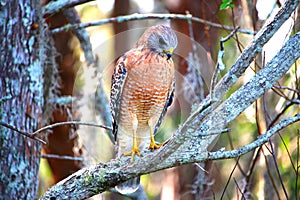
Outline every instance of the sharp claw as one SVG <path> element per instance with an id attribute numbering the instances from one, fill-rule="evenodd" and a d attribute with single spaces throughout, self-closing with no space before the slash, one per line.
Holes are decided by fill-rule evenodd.
<path id="1" fill-rule="evenodd" d="M 154 139 L 155 138 L 151 139 L 149 147 L 150 150 L 153 151 L 156 149 L 158 149 L 162 146 L 163 146 L 164 143 L 158 144 L 155 143 Z"/>
<path id="2" fill-rule="evenodd" d="M 138 123 L 137 115 L 135 113 L 131 112 L 130 112 L 133 128 L 133 146 L 131 151 L 129 152 L 124 153 L 123 155 L 126 156 L 131 156 L 131 163 L 134 162 L 134 159 L 136 153 L 139 157 L 141 155 L 140 151 L 139 151 L 136 138 L 136 134 Z"/>
<path id="3" fill-rule="evenodd" d="M 165 143 L 157 144 L 155 142 L 154 137 L 153 130 L 152 128 L 154 123 L 153 122 L 152 118 L 151 117 L 148 121 L 148 124 L 150 128 L 150 144 L 148 149 L 150 149 L 152 151 L 156 150 L 154 149 L 158 149 Z"/>
<path id="4" fill-rule="evenodd" d="M 133 147 L 135 148 L 131 148 L 133 149 L 129 152 L 124 153 L 123 155 L 126 156 L 131 156 L 131 162 L 134 162 L 135 153 L 136 154 L 139 156 L 141 156 L 141 154 L 139 150 L 140 149 Z"/>

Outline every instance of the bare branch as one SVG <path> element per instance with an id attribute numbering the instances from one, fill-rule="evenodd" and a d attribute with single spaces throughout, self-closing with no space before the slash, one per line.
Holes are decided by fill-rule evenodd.
<path id="1" fill-rule="evenodd" d="M 238 160 L 239 162 L 240 157 L 238 157 L 236 162 L 235 165 L 231 171 L 231 172 L 226 183 L 222 193 L 220 199 L 223 199 L 224 196 L 228 186 L 230 182 L 230 178 L 231 179 L 233 174 L 235 170 L 238 165 Z"/>
<path id="2" fill-rule="evenodd" d="M 59 96 L 61 97 L 54 98 L 50 100 L 49 101 L 54 104 L 57 104 L 59 106 L 64 106 L 72 103 L 76 98 L 72 96 Z"/>
<path id="3" fill-rule="evenodd" d="M 68 31 L 76 29 L 81 29 L 93 26 L 97 26 L 110 23 L 121 23 L 129 21 L 151 19 L 158 19 L 165 20 L 170 19 L 187 20 L 191 20 L 195 22 L 202 23 L 212 27 L 233 31 L 235 28 L 228 26 L 212 22 L 196 17 L 194 17 L 190 14 L 182 15 L 184 14 L 153 14 L 155 13 L 147 14 L 139 14 L 135 14 L 127 15 L 123 16 L 115 17 L 92 22 L 77 24 L 68 25 L 58 28 L 52 30 L 51 33 L 53 34 L 58 33 L 64 31 Z M 237 31 L 241 33 L 253 35 L 257 33 L 252 31 L 246 30 L 239 30 Z"/>
<path id="4" fill-rule="evenodd" d="M 68 156 L 64 155 L 48 154 L 43 154 L 42 153 L 41 158 L 45 158 L 50 159 L 48 158 L 53 159 L 57 159 L 68 160 L 81 161 L 82 163 L 83 159 L 84 158 L 80 157 Z"/>
<path id="5" fill-rule="evenodd" d="M 276 125 L 274 126 L 262 135 L 258 137 L 258 139 L 249 144 L 239 148 L 235 150 L 228 151 L 224 151 L 210 152 L 208 158 L 211 160 L 226 159 L 238 157 L 247 153 L 268 142 L 270 138 L 271 137 L 279 131 L 288 126 L 296 122 L 300 121 L 300 114 L 298 114 L 293 117 L 286 119 L 283 120 Z"/>
<path id="6" fill-rule="evenodd" d="M 284 192 L 286 199 L 289 199 L 286 189 L 283 182 L 282 176 L 281 176 L 277 161 L 276 160 L 275 151 L 272 143 L 270 139 L 269 138 L 269 142 L 271 149 L 271 153 L 274 163 L 276 171 L 280 181 L 280 183 Z"/>
<path id="7" fill-rule="evenodd" d="M 284 89 L 295 92 L 295 93 L 299 93 L 300 95 L 300 90 L 293 88 L 285 86 L 282 86 L 278 85 L 280 86 L 274 85 L 274 87 L 280 89 Z"/>
<path id="8" fill-rule="evenodd" d="M 23 135 L 39 142 L 44 143 L 42 144 L 47 144 L 45 141 L 39 138 L 32 134 L 30 134 L 21 130 L 19 130 L 16 128 L 6 123 L 0 121 L 0 125 L 15 131 Z"/>
<path id="9" fill-rule="evenodd" d="M 219 76 L 220 72 L 224 70 L 225 68 L 225 64 L 224 64 L 222 59 L 223 59 L 225 52 L 224 47 L 224 43 L 227 41 L 238 31 L 239 27 L 236 27 L 231 33 L 224 38 L 221 38 L 220 41 L 220 49 L 218 53 L 217 63 L 216 66 L 212 79 L 211 83 L 210 90 L 211 95 L 210 95 L 213 102 L 215 99 L 215 93 L 214 89 L 216 85 L 218 76 Z"/>
<path id="10" fill-rule="evenodd" d="M 51 1 L 46 5 L 43 7 L 43 14 L 46 15 L 50 14 L 54 14 L 68 8 L 72 8 L 72 7 L 88 2 L 93 1 L 95 0 L 57 0 L 55 1 Z"/>
<path id="11" fill-rule="evenodd" d="M 246 200 L 250 198 L 246 198 L 246 196 L 241 189 L 237 182 L 235 178 L 233 178 L 234 182 L 235 182 L 236 186 L 238 189 L 238 190 L 241 194 L 242 195 L 241 199 L 244 200 Z"/>
<path id="12" fill-rule="evenodd" d="M 52 124 L 44 127 L 38 130 L 33 133 L 32 134 L 33 137 L 42 132 L 46 130 L 51 129 L 58 126 L 71 125 L 82 125 L 98 127 L 103 128 L 107 130 L 112 130 L 112 128 L 107 126 L 94 123 L 83 122 L 75 121 L 69 121 L 67 122 L 61 122 Z"/>

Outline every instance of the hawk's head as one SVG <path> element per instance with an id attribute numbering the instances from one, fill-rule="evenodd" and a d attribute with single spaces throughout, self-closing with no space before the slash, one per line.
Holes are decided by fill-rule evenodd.
<path id="1" fill-rule="evenodd" d="M 177 39 L 176 35 L 173 30 L 169 27 L 164 25 L 158 25 L 150 27 L 146 30 L 142 36 L 138 41 L 136 45 L 136 47 L 148 48 L 159 53 L 164 54 L 168 57 L 169 60 L 172 55 L 173 51 L 176 48 L 177 44 Z"/>

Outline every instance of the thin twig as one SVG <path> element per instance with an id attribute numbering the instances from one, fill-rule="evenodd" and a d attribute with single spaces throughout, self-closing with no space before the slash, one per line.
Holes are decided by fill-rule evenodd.
<path id="1" fill-rule="evenodd" d="M 225 159 L 237 157 L 245 154 L 251 151 L 269 141 L 269 138 L 275 134 L 280 130 L 296 122 L 300 121 L 300 113 L 293 117 L 285 119 L 281 121 L 266 132 L 265 133 L 258 137 L 258 139 L 254 141 L 249 144 L 239 148 L 235 150 L 228 151 L 224 151 L 208 152 L 208 159 L 212 160 L 221 159 Z"/>
<path id="2" fill-rule="evenodd" d="M 71 125 L 82 125 L 98 127 L 103 128 L 107 130 L 112 130 L 112 128 L 108 126 L 96 124 L 96 123 L 83 122 L 75 121 L 70 121 L 66 122 L 61 122 L 52 124 L 44 127 L 36 131 L 32 134 L 34 136 L 48 129 L 51 129 L 58 126 Z"/>
<path id="3" fill-rule="evenodd" d="M 228 35 L 224 38 L 222 38 L 220 39 L 221 49 L 224 50 L 224 43 L 230 39 L 230 38 L 234 36 L 234 33 L 235 35 L 237 31 L 238 32 L 240 28 L 239 26 L 236 26 L 229 35 Z"/>
<path id="4" fill-rule="evenodd" d="M 294 104 L 292 102 L 288 102 L 285 106 L 280 112 L 277 116 L 276 114 L 276 116 L 270 123 L 267 128 L 269 129 L 269 128 L 275 124 L 278 119 L 283 115 L 281 114 L 284 114 L 287 109 Z"/>
<path id="5" fill-rule="evenodd" d="M 235 41 L 236 39 L 238 50 L 239 48 L 240 53 L 242 53 L 244 47 L 240 41 L 237 34 L 235 33 L 233 34 L 236 36 Z M 232 23 L 233 27 L 237 27 L 235 20 L 236 16 L 235 17 L 234 9 L 231 9 L 232 15 L 233 16 L 232 19 Z"/>
<path id="6" fill-rule="evenodd" d="M 263 105 L 263 110 L 265 122 L 265 123 L 268 128 L 271 120 L 271 117 L 268 111 L 269 111 L 268 107 L 267 106 L 266 96 L 265 93 L 262 97 Z"/>
<path id="7" fill-rule="evenodd" d="M 296 168 L 294 163 L 293 160 L 292 156 L 288 149 L 287 145 L 282 136 L 279 132 L 278 135 L 280 137 L 281 141 L 284 146 L 285 149 L 287 153 L 293 169 L 294 169 L 295 174 L 296 172 Z"/>
<path id="8" fill-rule="evenodd" d="M 225 69 L 225 65 L 222 60 L 225 53 L 224 47 L 224 43 L 230 39 L 239 29 L 239 27 L 236 27 L 231 33 L 224 38 L 221 38 L 220 41 L 220 49 L 218 53 L 218 57 L 216 66 L 212 79 L 210 89 L 211 94 L 211 98 L 214 102 L 215 98 L 215 92 L 214 90 L 217 83 L 217 80 L 219 73 Z"/>
<path id="9" fill-rule="evenodd" d="M 199 163 L 194 163 L 197 167 L 206 173 L 208 173 L 208 171 L 203 168 Z"/>
<path id="10" fill-rule="evenodd" d="M 42 153 L 41 158 L 54 159 L 70 160 L 79 161 L 83 161 L 83 158 L 81 157 L 68 156 L 64 155 L 50 154 L 43 154 Z"/>
<path id="11" fill-rule="evenodd" d="M 191 16 L 190 14 L 185 15 L 183 14 L 159 14 L 155 13 L 145 14 L 139 14 L 135 13 L 135 14 L 128 15 L 115 17 L 101 20 L 93 22 L 83 23 L 78 24 L 68 25 L 58 28 L 51 30 L 52 35 L 53 34 L 58 33 L 64 31 L 69 31 L 75 29 L 80 29 L 89 27 L 93 26 L 97 26 L 110 23 L 121 23 L 129 21 L 138 20 L 160 19 L 165 20 L 169 19 L 190 20 L 194 21 L 195 22 L 201 23 L 217 28 L 233 31 L 235 28 L 228 26 L 216 23 L 201 19 L 201 18 Z M 246 34 L 254 35 L 257 33 L 249 30 L 238 30 L 238 32 Z"/>
<path id="12" fill-rule="evenodd" d="M 272 174 L 272 170 L 271 172 L 273 166 L 270 166 L 268 158 L 269 155 L 267 155 L 263 152 L 265 160 L 266 167 L 268 176 L 271 182 L 271 184 L 277 196 L 277 199 L 281 200 L 280 199 L 280 195 L 275 183 L 275 181 Z M 269 150 L 267 151 L 270 151 L 267 146 L 268 145 L 263 146 L 268 148 L 265 148 Z M 265 183 L 266 188 L 268 185 L 268 183 Z M 272 154 L 271 151 L 270 154 Z M 263 148 L 262 149 L 263 151 Z"/>
<path id="13" fill-rule="evenodd" d="M 279 85 L 280 86 L 274 85 L 273 87 L 280 89 L 284 89 L 295 92 L 295 93 L 299 93 L 300 95 L 300 90 L 285 86 L 281 86 Z"/>
<path id="14" fill-rule="evenodd" d="M 273 145 L 271 141 L 271 139 L 269 139 L 269 143 L 271 148 L 271 154 L 274 161 L 275 167 L 276 170 L 281 184 L 282 186 L 282 188 L 284 192 L 286 199 L 289 199 L 286 189 L 283 182 L 282 177 L 279 170 L 278 164 L 277 162 L 275 153 Z"/>
<path id="15" fill-rule="evenodd" d="M 238 157 L 234 167 L 231 172 L 226 183 L 226 184 L 224 188 L 221 196 L 220 199 L 223 199 L 225 192 L 229 184 L 231 178 L 233 174 L 233 173 L 235 170 L 238 164 L 238 160 L 239 162 L 240 157 Z"/>
<path id="16" fill-rule="evenodd" d="M 235 178 L 233 178 L 234 181 L 238 189 L 242 196 L 242 199 L 247 200 L 247 199 L 244 194 L 240 187 L 239 186 Z"/>
<path id="17" fill-rule="evenodd" d="M 34 140 L 38 141 L 44 144 L 47 144 L 45 141 L 41 139 L 36 137 L 35 135 L 27 133 L 27 132 L 20 130 L 19 130 L 16 128 L 6 123 L 0 121 L 0 125 L 10 129 L 19 133 Z"/>
<path id="18" fill-rule="evenodd" d="M 290 98 L 281 90 L 275 87 L 274 88 L 275 84 L 271 89 L 272 89 L 272 91 L 276 92 L 274 93 L 281 97 L 285 98 L 285 99 L 290 101 Z M 277 85 L 280 87 L 281 86 L 279 82 L 277 82 Z"/>
<path id="19" fill-rule="evenodd" d="M 254 151 L 254 154 L 251 161 L 250 166 L 247 173 L 246 178 L 245 176 L 246 182 L 243 193 L 246 193 L 250 187 L 250 182 L 251 176 L 254 170 L 254 168 L 256 164 L 259 159 L 258 159 L 260 156 L 261 148 L 263 147 L 260 147 Z"/>
<path id="20" fill-rule="evenodd" d="M 227 132 L 227 134 L 226 134 L 228 137 L 228 139 L 231 150 L 235 149 L 234 148 L 231 136 L 232 135 Z M 240 164 L 239 162 L 238 164 L 238 168 L 243 176 L 246 176 L 246 174 L 243 169 L 241 165 Z M 235 159 L 236 162 L 237 160 L 237 158 L 233 158 Z"/>

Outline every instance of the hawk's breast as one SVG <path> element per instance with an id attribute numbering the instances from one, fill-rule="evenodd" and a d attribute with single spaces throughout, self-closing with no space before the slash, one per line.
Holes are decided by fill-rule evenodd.
<path id="1" fill-rule="evenodd" d="M 148 53 L 144 53 L 142 57 L 133 59 L 127 56 L 127 78 L 123 90 L 121 102 L 120 124 L 125 129 L 132 130 L 131 118 L 130 113 L 136 114 L 138 119 L 138 132 L 144 132 L 143 130 L 149 129 L 148 125 L 148 121 L 151 117 L 155 123 L 159 118 L 165 105 L 168 95 L 170 95 L 172 84 L 174 77 L 174 67 L 172 59 L 168 60 L 157 53 L 153 52 L 149 50 Z"/>

